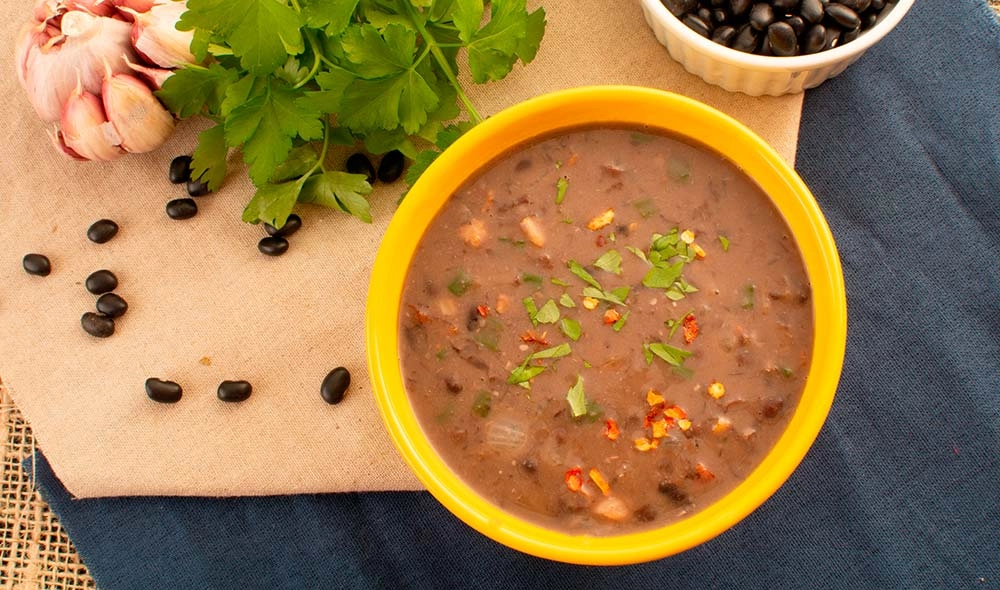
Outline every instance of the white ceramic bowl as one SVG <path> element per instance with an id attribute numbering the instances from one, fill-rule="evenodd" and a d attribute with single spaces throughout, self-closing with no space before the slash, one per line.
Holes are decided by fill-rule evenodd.
<path id="1" fill-rule="evenodd" d="M 884 19 L 849 43 L 815 54 L 790 57 L 763 56 L 745 53 L 728 48 L 699 35 L 685 25 L 666 8 L 660 0 L 640 0 L 646 20 L 658 39 L 668 50 L 669 54 L 689 71 L 709 83 L 717 85 L 729 91 L 740 92 L 754 96 L 798 93 L 816 86 L 840 73 L 895 27 L 913 5 L 914 0 L 900 0 Z"/>

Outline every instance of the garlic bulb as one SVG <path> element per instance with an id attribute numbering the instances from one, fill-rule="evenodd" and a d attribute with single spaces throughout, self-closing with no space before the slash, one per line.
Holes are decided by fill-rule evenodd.
<path id="1" fill-rule="evenodd" d="M 189 49 L 192 33 L 176 31 L 175 24 L 187 7 L 184 1 L 162 0 L 38 0 L 32 12 L 32 20 L 22 28 L 16 44 L 15 65 L 18 78 L 36 112 L 44 122 L 59 124 L 53 136 L 58 149 L 76 159 L 111 160 L 125 153 L 151 151 L 166 141 L 174 127 L 174 119 L 152 94 L 171 73 L 170 69 L 195 61 Z"/>

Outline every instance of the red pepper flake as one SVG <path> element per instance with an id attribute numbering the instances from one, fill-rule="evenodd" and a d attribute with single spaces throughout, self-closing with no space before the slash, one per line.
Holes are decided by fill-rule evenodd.
<path id="1" fill-rule="evenodd" d="M 407 307 L 409 307 L 411 317 L 415 324 L 419 325 L 423 325 L 429 323 L 431 319 L 429 315 L 423 312 L 415 306 L 411 304 Z"/>
<path id="2" fill-rule="evenodd" d="M 488 316 L 489 312 L 489 307 L 484 305 L 479 305 L 476 309 L 478 314 L 482 317 L 485 318 Z"/>
<path id="3" fill-rule="evenodd" d="M 596 243 L 595 241 L 597 247 L 604 247 L 606 244 L 606 239 L 603 234 L 599 234 L 596 239 Z"/>
<path id="4" fill-rule="evenodd" d="M 548 346 L 549 344 L 547 337 L 547 332 L 544 332 L 539 335 L 530 330 L 529 330 L 520 335 L 520 338 L 523 342 L 537 344 L 544 346 Z"/>
<path id="5" fill-rule="evenodd" d="M 604 435 L 607 439 L 613 441 L 617 439 L 620 433 L 619 428 L 615 420 L 611 419 L 607 419 L 605 424 Z"/>
<path id="6" fill-rule="evenodd" d="M 650 409 L 645 417 L 644 422 L 644 428 L 650 428 L 654 422 L 662 416 L 664 408 L 664 403 L 658 403 Z"/>
<path id="7" fill-rule="evenodd" d="M 578 466 L 572 468 L 565 473 L 565 482 L 569 490 L 575 492 L 579 491 L 583 485 L 583 480 L 582 469 Z"/>
<path id="8" fill-rule="evenodd" d="M 696 473 L 699 479 L 703 481 L 710 481 L 715 479 L 715 475 L 706 467 L 702 464 L 698 463 L 695 468 Z"/>
<path id="9" fill-rule="evenodd" d="M 595 468 L 591 468 L 589 471 L 589 477 L 601 491 L 603 495 L 607 496 L 610 491 L 610 487 L 608 483 L 599 471 Z"/>
<path id="10" fill-rule="evenodd" d="M 683 335 L 684 342 L 688 344 L 693 342 L 700 332 L 697 321 L 694 314 L 688 314 L 682 319 Z"/>
<path id="11" fill-rule="evenodd" d="M 604 324 L 608 325 L 612 325 L 618 321 L 621 317 L 621 313 L 614 309 L 608 309 L 605 313 L 603 319 Z"/>

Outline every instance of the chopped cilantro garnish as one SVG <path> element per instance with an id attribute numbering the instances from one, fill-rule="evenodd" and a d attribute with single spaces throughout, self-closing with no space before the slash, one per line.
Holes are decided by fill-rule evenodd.
<path id="1" fill-rule="evenodd" d="M 661 288 L 666 289 L 672 286 L 676 280 L 680 277 L 683 271 L 684 263 L 680 262 L 672 264 L 664 264 L 662 262 L 653 266 L 644 277 L 642 281 L 644 286 L 652 288 Z"/>
<path id="2" fill-rule="evenodd" d="M 569 404 L 571 412 L 574 418 L 578 418 L 587 414 L 587 402 L 584 390 L 584 382 L 582 376 L 578 376 L 576 382 L 569 390 L 567 394 L 566 399 Z"/>
<path id="3" fill-rule="evenodd" d="M 626 310 L 617 321 L 615 321 L 612 327 L 615 332 L 619 332 L 624 326 L 628 318 L 630 311 Z"/>
<path id="4" fill-rule="evenodd" d="M 571 347 L 567 342 L 559 345 L 530 354 L 525 359 L 522 364 L 514 368 L 506 381 L 511 384 L 518 385 L 526 389 L 530 389 L 530 380 L 544 371 L 547 367 L 543 365 L 534 365 L 528 364 L 533 361 L 543 359 L 555 359 L 567 356 L 571 353 Z"/>
<path id="5" fill-rule="evenodd" d="M 585 287 L 582 293 L 584 297 L 589 297 L 610 303 L 623 306 L 627 305 L 624 299 L 615 294 L 613 290 L 612 292 L 605 291 L 591 287 Z M 622 287 L 615 290 L 621 293 L 624 288 L 625 294 L 627 297 L 627 291 L 630 287 Z"/>
<path id="6" fill-rule="evenodd" d="M 634 201 L 632 203 L 636 210 L 643 219 L 646 219 L 658 213 L 659 211 L 654 199 L 647 198 Z"/>
<path id="7" fill-rule="evenodd" d="M 522 283 L 531 284 L 537 289 L 541 288 L 544 279 L 540 276 L 528 273 L 523 273 L 521 276 Z"/>
<path id="8" fill-rule="evenodd" d="M 648 262 L 647 258 L 644 252 L 641 250 L 632 246 L 626 246 L 626 250 L 628 251 L 643 261 Z"/>
<path id="9" fill-rule="evenodd" d="M 536 313 L 533 318 L 533 324 L 552 324 L 559 320 L 560 313 L 556 304 L 552 299 L 549 299 Z"/>
<path id="10" fill-rule="evenodd" d="M 718 239 L 724 252 L 728 252 L 729 247 L 730 243 L 729 239 L 725 236 L 719 234 Z"/>
<path id="11" fill-rule="evenodd" d="M 573 260 L 569 260 L 567 265 L 571 273 L 598 290 L 603 290 L 599 282 L 581 265 L 577 262 Z"/>
<path id="12" fill-rule="evenodd" d="M 522 303 L 526 310 L 528 314 L 530 320 L 532 321 L 533 325 L 537 325 L 537 322 L 535 321 L 535 317 L 538 312 L 538 309 L 532 297 L 523 298 Z"/>
<path id="13" fill-rule="evenodd" d="M 556 182 L 556 187 L 557 191 L 555 199 L 555 203 L 558 205 L 562 203 L 565 198 L 568 187 L 568 179 L 565 177 L 560 177 Z"/>
<path id="14" fill-rule="evenodd" d="M 570 285 L 569 283 L 558 278 L 554 277 L 550 279 L 550 282 L 555 285 L 563 287 L 569 287 Z"/>
<path id="15" fill-rule="evenodd" d="M 593 264 L 595 267 L 617 275 L 623 274 L 621 266 L 622 260 L 621 256 L 617 250 L 612 249 L 601 255 Z"/>
<path id="16" fill-rule="evenodd" d="M 676 331 L 683 325 L 683 321 L 687 316 L 692 314 L 694 310 L 692 309 L 687 312 L 683 314 L 677 319 L 669 319 L 664 322 L 666 326 L 670 330 L 668 335 L 668 339 L 673 337 Z"/>
<path id="17" fill-rule="evenodd" d="M 474 333 L 473 339 L 482 346 L 492 351 L 497 351 L 499 348 L 499 342 L 504 330 L 504 323 L 498 319 L 492 316 L 485 319 L 485 325 Z"/>
<path id="18" fill-rule="evenodd" d="M 575 308 L 576 305 L 572 297 L 568 294 L 564 293 L 559 300 L 559 304 L 567 308 Z"/>
<path id="19" fill-rule="evenodd" d="M 660 342 L 647 343 L 643 345 L 643 350 L 648 365 L 652 363 L 654 356 L 663 360 L 673 367 L 682 367 L 686 359 L 691 356 L 692 352 Z"/>
<path id="20" fill-rule="evenodd" d="M 690 164 L 686 161 L 676 158 L 671 158 L 667 165 L 667 175 L 673 180 L 682 184 L 689 184 L 691 181 L 691 173 Z"/>
<path id="21" fill-rule="evenodd" d="M 755 286 L 753 283 L 744 284 L 742 291 L 743 299 L 741 308 L 749 310 L 754 308 L 755 302 Z"/>
<path id="22" fill-rule="evenodd" d="M 567 337 L 574 341 L 578 341 L 582 334 L 582 330 L 579 322 L 571 318 L 563 318 L 560 322 L 560 329 Z"/>
<path id="23" fill-rule="evenodd" d="M 461 296 L 465 294 L 473 284 L 473 282 L 464 269 L 459 268 L 447 288 L 453 294 L 457 296 Z"/>
<path id="24" fill-rule="evenodd" d="M 485 419 L 489 415 L 492 405 L 492 395 L 487 391 L 480 391 L 474 399 L 471 410 L 473 414 Z"/>

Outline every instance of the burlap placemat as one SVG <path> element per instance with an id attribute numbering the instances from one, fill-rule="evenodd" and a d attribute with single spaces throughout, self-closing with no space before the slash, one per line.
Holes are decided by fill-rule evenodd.
<path id="1" fill-rule="evenodd" d="M 73 590 L 94 588 L 94 583 L 59 522 L 34 488 L 32 474 L 23 468 L 22 461 L 34 452 L 34 445 L 31 431 L 1 383 L 0 386 L 0 427 L 3 431 L 3 474 L 0 480 L 0 590 Z"/>
<path id="2" fill-rule="evenodd" d="M 372 195 L 374 222 L 370 227 L 343 215 L 314 208 L 304 210 L 305 228 L 293 238 L 290 252 L 277 259 L 265 258 L 255 250 L 262 229 L 239 222 L 239 213 L 252 193 L 243 173 L 235 172 L 220 193 L 201 199 L 199 216 L 181 223 L 167 219 L 162 207 L 182 192 L 167 182 L 165 172 L 170 158 L 193 148 L 196 125 L 182 125 L 168 144 L 156 152 L 107 164 L 69 162 L 54 152 L 12 74 L 0 82 L 9 102 L 0 131 L 0 177 L 6 193 L 0 203 L 0 232 L 6 243 L 0 251 L 0 375 L 32 426 L 55 471 L 73 495 L 80 497 L 139 494 L 230 495 L 415 488 L 419 485 L 390 445 L 371 396 L 363 355 L 363 309 L 371 261 L 402 186 L 382 187 Z M 748 123 L 791 161 L 794 155 L 802 96 L 751 99 L 706 85 L 674 64 L 646 27 L 637 3 L 600 0 L 546 1 L 549 27 L 536 63 L 513 72 L 503 83 L 471 90 L 472 99 L 484 115 L 550 90 L 587 84 L 626 83 L 674 90 L 713 105 Z M 130 308 L 112 339 L 96 340 L 80 330 L 79 316 L 93 307 L 94 297 L 83 289 L 83 278 L 100 267 L 115 271 Z M 9 17 L 2 27 L 0 67 L 11 73 L 13 39 L 32 2 L 24 0 L 0 0 Z M 317 393 L 324 375 L 339 364 L 350 368 L 355 382 L 340 406 L 326 406 Z M 143 394 L 143 381 L 153 375 L 182 383 L 185 398 L 173 407 L 154 404 Z M 247 379 L 255 385 L 253 398 L 237 406 L 219 403 L 214 393 L 223 379 Z M 86 226 L 103 216 L 117 220 L 123 230 L 111 243 L 98 246 L 85 240 Z M 21 271 L 22 255 L 38 251 L 52 258 L 54 273 L 43 279 Z"/>

